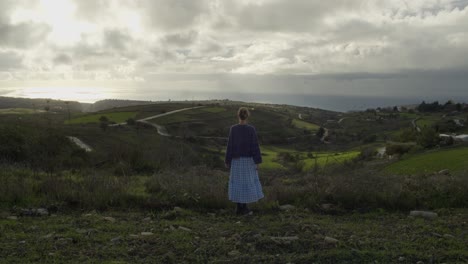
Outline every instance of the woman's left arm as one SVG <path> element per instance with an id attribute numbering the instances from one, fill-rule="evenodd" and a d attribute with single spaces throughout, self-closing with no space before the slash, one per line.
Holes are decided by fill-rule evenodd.
<path id="1" fill-rule="evenodd" d="M 255 164 L 259 164 L 262 163 L 262 158 L 260 149 L 258 141 L 258 137 L 255 128 L 253 129 L 252 138 L 252 153 Z"/>

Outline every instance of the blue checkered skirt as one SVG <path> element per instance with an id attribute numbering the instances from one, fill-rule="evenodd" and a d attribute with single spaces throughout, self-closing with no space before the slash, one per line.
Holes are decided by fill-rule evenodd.
<path id="1" fill-rule="evenodd" d="M 250 203 L 255 202 L 264 197 L 261 184 L 259 180 L 258 172 L 256 169 L 256 165 L 254 162 L 252 157 L 241 157 L 239 158 L 232 159 L 231 163 L 229 183 L 228 194 L 230 201 L 238 203 Z"/>

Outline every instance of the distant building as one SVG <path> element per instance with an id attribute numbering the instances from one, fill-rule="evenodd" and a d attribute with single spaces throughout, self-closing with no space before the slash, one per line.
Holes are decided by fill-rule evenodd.
<path id="1" fill-rule="evenodd" d="M 455 141 L 466 142 L 468 142 L 468 135 L 464 134 L 465 135 L 459 135 L 454 137 Z"/>

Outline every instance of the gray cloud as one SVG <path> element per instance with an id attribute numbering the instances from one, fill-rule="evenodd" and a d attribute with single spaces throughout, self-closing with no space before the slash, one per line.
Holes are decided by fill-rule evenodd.
<path id="1" fill-rule="evenodd" d="M 50 28 L 46 24 L 27 23 L 21 23 L 19 24 L 0 24 L 0 36 L 2 36 L 0 39 L 0 47 L 6 47 L 25 48 L 33 46 L 44 40 L 45 36 L 50 32 Z"/>
<path id="2" fill-rule="evenodd" d="M 7 71 L 16 70 L 20 68 L 22 68 L 22 57 L 16 53 L 15 52 L 5 51 L 7 52 L 0 51 L 0 71 Z"/>
<path id="3" fill-rule="evenodd" d="M 72 58 L 68 55 L 63 53 L 58 55 L 53 59 L 53 63 L 57 65 L 67 65 L 72 64 Z"/>
<path id="4" fill-rule="evenodd" d="M 191 45 L 196 39 L 198 35 L 199 34 L 195 31 L 191 30 L 191 31 L 169 34 L 165 36 L 164 36 L 163 40 L 168 46 L 185 47 Z"/>
<path id="5" fill-rule="evenodd" d="M 400 1 L 343 0 L 331 1 L 305 0 L 203 0 L 199 1 L 177 0 L 143 0 L 139 1 L 101 0 L 72 0 L 76 5 L 75 12 L 63 19 L 64 26 L 45 17 L 32 20 L 28 18 L 19 19 L 16 12 L 21 8 L 34 12 L 37 8 L 26 2 L 0 1 L 0 71 L 8 71 L 9 76 L 19 76 L 23 79 L 34 78 L 47 79 L 71 77 L 77 79 L 129 79 L 144 78 L 150 80 L 152 75 L 173 73 L 180 77 L 171 79 L 176 81 L 187 74 L 210 76 L 201 87 L 223 84 L 224 89 L 234 89 L 236 85 L 272 90 L 287 87 L 302 92 L 314 92 L 315 86 L 321 86 L 345 93 L 348 83 L 356 91 L 363 91 L 356 83 L 363 85 L 367 90 L 398 89 L 392 86 L 431 84 L 414 80 L 435 76 L 450 83 L 468 70 L 468 0 L 422 0 Z M 189 81 L 185 84 L 200 85 L 199 81 Z M 311 86 L 303 85 L 303 81 L 315 83 Z"/>
<path id="6" fill-rule="evenodd" d="M 208 11 L 208 7 L 209 2 L 205 0 L 192 1 L 180 0 L 143 0 L 137 2 L 137 5 L 142 11 L 147 22 L 149 22 L 152 27 L 162 30 L 166 30 L 181 29 L 189 27 L 196 23 L 197 19 L 201 19 L 203 14 Z"/>

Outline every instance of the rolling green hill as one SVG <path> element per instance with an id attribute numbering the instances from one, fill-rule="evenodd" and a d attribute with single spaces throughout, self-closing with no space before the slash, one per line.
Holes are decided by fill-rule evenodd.
<path id="1" fill-rule="evenodd" d="M 415 155 L 394 163 L 386 167 L 383 171 L 396 174 L 419 174 L 436 172 L 442 170 L 448 169 L 453 172 L 468 171 L 468 147 L 464 147 L 462 148 L 449 149 L 438 151 L 433 151 L 426 153 Z"/>

